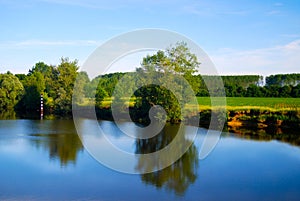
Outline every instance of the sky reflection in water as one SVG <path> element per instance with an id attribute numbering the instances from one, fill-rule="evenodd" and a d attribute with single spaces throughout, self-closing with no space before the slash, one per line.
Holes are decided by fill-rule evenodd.
<path id="1" fill-rule="evenodd" d="M 199 133 L 195 143 L 182 158 L 173 165 L 161 171 L 142 175 L 131 175 L 119 173 L 103 166 L 93 159 L 83 147 L 79 138 L 75 132 L 73 122 L 69 120 L 2 120 L 0 126 L 0 200 L 6 199 L 19 200 L 76 200 L 80 199 L 93 200 L 183 200 L 239 199 L 248 200 L 260 199 L 273 200 L 295 200 L 299 198 L 300 176 L 300 151 L 299 147 L 277 141 L 255 141 L 247 139 L 238 138 L 231 134 L 224 134 L 216 148 L 205 160 L 198 160 L 199 151 L 206 129 L 199 129 Z M 113 122 L 101 121 L 100 125 L 110 134 L 109 139 L 116 145 L 128 152 L 144 153 L 154 151 L 169 143 L 172 138 L 172 130 L 176 130 L 176 126 L 170 126 L 164 130 L 169 134 L 167 138 L 161 138 L 158 146 L 158 138 L 146 142 L 133 140 L 123 136 L 115 126 Z M 136 164 L 129 164 L 139 172 L 139 168 L 145 168 L 149 163 L 138 158 Z"/>

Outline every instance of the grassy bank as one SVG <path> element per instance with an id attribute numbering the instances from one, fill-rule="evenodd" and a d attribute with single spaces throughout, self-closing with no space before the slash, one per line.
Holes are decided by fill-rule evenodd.
<path id="1" fill-rule="evenodd" d="M 300 110 L 300 98 L 264 98 L 244 97 L 227 97 L 226 100 L 226 106 L 227 110 L 231 111 L 240 110 L 248 110 L 253 109 L 258 110 L 279 111 L 295 111 Z M 198 102 L 199 104 L 199 108 L 200 110 L 207 109 L 212 109 L 211 106 L 211 101 L 210 97 L 197 97 Z M 214 98 L 215 100 L 215 106 L 219 106 L 222 105 L 217 103 L 219 102 L 223 103 L 222 102 L 222 98 Z"/>
<path id="2" fill-rule="evenodd" d="M 300 128 L 300 98 L 259 98 L 237 97 L 226 97 L 226 106 L 226 126 L 235 130 L 238 128 L 257 129 L 273 130 L 279 128 L 284 128 L 295 129 Z M 197 97 L 199 105 L 200 126 L 208 127 L 210 122 L 211 113 L 214 112 L 218 114 L 218 108 L 224 103 L 224 99 L 220 98 L 214 98 L 215 105 L 212 108 L 211 104 L 211 99 L 208 97 Z M 106 98 L 98 107 L 98 117 L 102 119 L 112 119 L 111 115 L 110 106 L 112 101 L 111 98 Z M 131 108 L 134 104 L 135 100 L 133 97 L 128 104 Z M 92 105 L 93 101 L 89 100 L 84 104 L 88 105 Z M 189 118 L 194 117 L 190 116 Z"/>
<path id="3" fill-rule="evenodd" d="M 282 130 L 289 129 L 295 129 L 300 128 L 300 98 L 265 98 L 243 97 L 226 97 L 227 125 L 230 131 L 235 133 L 243 129 L 253 130 L 261 132 L 272 133 L 277 133 L 279 134 L 283 132 Z M 213 111 L 218 111 L 217 109 L 222 104 L 218 104 L 218 102 L 222 103 L 222 98 L 214 98 L 215 107 L 211 107 L 211 99 L 208 97 L 198 97 L 200 115 L 207 112 L 207 116 Z"/>
<path id="4" fill-rule="evenodd" d="M 283 111 L 281 110 L 290 111 L 295 111 L 300 110 L 300 98 L 264 98 L 244 97 L 226 97 L 226 106 L 227 110 L 254 109 L 274 111 Z M 212 109 L 211 104 L 211 97 L 196 97 L 199 104 L 199 109 L 202 110 L 208 109 Z M 103 100 L 100 106 L 104 108 L 109 108 L 111 104 L 112 100 L 109 96 Z M 219 107 L 223 103 L 224 98 L 214 97 L 215 106 Z M 81 105 L 84 106 L 93 105 L 95 101 L 88 99 Z M 133 106 L 134 104 L 135 98 L 132 98 L 128 105 Z"/>

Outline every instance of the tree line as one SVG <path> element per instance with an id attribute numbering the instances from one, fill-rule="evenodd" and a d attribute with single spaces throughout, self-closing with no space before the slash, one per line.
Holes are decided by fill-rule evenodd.
<path id="1" fill-rule="evenodd" d="M 89 78 L 85 72 L 78 72 L 79 67 L 77 60 L 71 61 L 67 58 L 62 58 L 60 64 L 57 66 L 48 65 L 43 62 L 39 62 L 29 70 L 28 74 L 13 74 L 9 72 L 0 75 L 0 107 L 2 111 L 13 109 L 23 114 L 37 114 L 40 109 L 40 97 L 43 96 L 44 102 L 44 111 L 50 113 L 61 115 L 71 114 L 73 89 L 76 78 L 82 80 L 82 89 L 89 82 Z M 76 101 L 79 103 L 82 102 L 84 97 L 78 97 Z"/>
<path id="2" fill-rule="evenodd" d="M 277 75 L 271 75 L 266 77 L 266 83 L 264 84 L 263 76 L 255 75 L 247 75 L 225 76 L 221 76 L 224 84 L 225 94 L 228 97 L 271 97 L 300 98 L 300 74 L 279 74 Z M 201 84 L 196 96 L 214 96 L 215 92 L 219 90 L 218 88 L 214 88 L 209 92 L 204 81 L 209 82 L 215 76 L 198 76 L 199 81 Z"/>
<path id="3" fill-rule="evenodd" d="M 22 113 L 32 113 L 39 114 L 40 104 L 40 98 L 43 94 L 44 102 L 44 111 L 47 113 L 53 113 L 59 115 L 70 115 L 72 108 L 72 96 L 74 104 L 83 104 L 88 100 L 96 100 L 96 106 L 106 97 L 111 97 L 119 80 L 126 74 L 132 76 L 137 73 L 144 75 L 152 73 L 155 79 L 160 78 L 162 73 L 174 73 L 178 75 L 183 75 L 190 83 L 197 96 L 220 95 L 219 88 L 213 88 L 209 92 L 206 85 L 214 81 L 214 76 L 207 76 L 194 75 L 194 66 L 200 64 L 195 56 L 189 52 L 186 46 L 180 44 L 165 51 L 159 51 L 154 55 L 145 57 L 141 63 L 142 67 L 131 73 L 113 73 L 99 76 L 90 81 L 86 72 L 79 72 L 79 68 L 77 60 L 71 61 L 67 58 L 62 58 L 60 62 L 57 66 L 48 65 L 43 62 L 38 62 L 29 70 L 27 74 L 13 74 L 9 72 L 0 75 L 0 107 L 2 111 L 13 109 Z M 263 77 L 258 75 L 230 76 L 222 76 L 225 89 L 225 95 L 229 97 L 289 97 L 300 98 L 300 74 L 279 74 L 266 77 L 266 84 L 263 86 Z M 156 86 L 150 86 L 147 88 L 140 88 L 134 95 L 141 98 L 137 100 L 137 106 L 147 102 L 148 106 L 145 108 L 149 109 L 149 104 L 160 103 L 167 106 L 174 113 L 175 109 L 167 102 L 174 101 L 174 96 L 163 89 Z M 161 97 L 169 97 L 170 101 L 163 98 L 158 99 L 153 94 L 161 94 Z M 77 88 L 73 92 L 74 85 L 76 78 L 78 84 Z M 158 67 L 157 62 L 165 64 L 165 66 Z M 174 83 L 174 91 L 180 88 Z M 174 82 L 178 79 L 173 76 Z M 183 69 L 179 66 L 185 66 Z"/>
<path id="4" fill-rule="evenodd" d="M 266 77 L 266 84 L 264 84 L 264 80 L 263 76 L 257 75 L 239 75 L 221 76 L 224 84 L 225 94 L 228 97 L 277 97 L 296 98 L 300 98 L 300 74 L 287 74 L 282 75 L 271 75 Z M 125 75 L 125 73 L 113 73 L 100 76 L 96 77 L 91 81 L 91 85 L 98 86 L 97 92 L 105 97 L 111 97 L 116 84 L 121 77 Z M 204 75 L 194 75 L 194 82 L 197 82 L 197 88 L 193 88 L 197 96 L 213 96 L 218 93 L 219 88 L 212 88 L 210 93 L 206 86 L 210 82 L 215 81 L 214 76 Z M 290 77 L 296 77 L 295 75 L 299 78 L 291 81 L 287 81 L 287 80 L 291 80 Z M 286 77 L 286 80 L 286 81 L 282 81 L 282 77 Z M 269 82 L 270 79 L 277 81 Z M 278 77 L 280 81 L 273 78 Z M 93 94 L 89 92 L 88 94 Z M 87 96 L 91 98 L 93 97 Z"/>

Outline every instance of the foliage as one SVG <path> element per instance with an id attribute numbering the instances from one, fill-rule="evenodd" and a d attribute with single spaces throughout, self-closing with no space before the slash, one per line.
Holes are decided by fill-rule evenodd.
<path id="1" fill-rule="evenodd" d="M 107 93 L 109 97 L 111 97 L 115 88 L 116 85 L 121 78 L 126 74 L 118 72 L 116 73 L 111 73 L 103 75 L 98 76 L 91 81 L 90 83 L 85 86 L 85 91 L 86 97 L 93 98 L 94 98 L 93 96 L 95 95 L 94 90 L 95 90 L 99 87 L 101 87 Z M 131 74 L 129 73 L 125 73 L 127 74 Z"/>
<path id="2" fill-rule="evenodd" d="M 26 110 L 27 111 L 35 111 L 39 110 L 40 106 L 40 97 L 43 93 L 45 89 L 45 82 L 44 77 L 41 72 L 36 71 L 31 73 L 26 76 L 25 80 L 22 81 L 25 89 L 25 96 L 23 96 L 21 103 L 22 108 Z"/>
<path id="3" fill-rule="evenodd" d="M 56 113 L 61 115 L 66 114 L 71 111 L 71 98 L 67 93 L 65 89 L 61 87 L 58 91 L 58 96 L 55 100 L 54 102 L 55 104 L 55 113 Z"/>
<path id="4" fill-rule="evenodd" d="M 235 76 L 230 75 L 228 76 L 221 76 L 222 79 L 224 83 L 224 85 L 233 86 L 231 85 L 236 85 L 242 87 L 243 89 L 247 88 L 251 85 L 255 85 L 259 86 L 263 85 L 263 76 L 255 75 L 233 75 Z"/>
<path id="5" fill-rule="evenodd" d="M 226 99 L 227 109 L 236 109 L 240 108 L 249 109 L 253 109 L 255 108 L 263 110 L 265 109 L 270 110 L 270 109 L 275 110 L 299 110 L 300 106 L 300 99 L 298 98 L 274 98 L 254 97 L 227 97 Z M 200 109 L 207 109 L 211 107 L 211 102 L 210 97 L 198 97 L 198 102 L 200 106 Z M 216 103 L 216 106 L 218 106 L 218 103 Z"/>
<path id="6" fill-rule="evenodd" d="M 248 87 L 252 85 L 261 86 L 263 82 L 263 78 L 262 76 L 254 75 L 237 75 L 235 76 L 221 76 L 221 77 L 223 81 L 226 93 L 226 96 L 233 97 L 241 97 L 245 95 L 245 91 Z M 216 79 L 216 76 L 206 75 L 196 75 L 197 78 L 199 83 L 200 83 L 200 87 L 198 91 L 197 96 L 215 96 L 219 95 L 218 90 L 220 89 L 214 88 L 211 89 L 211 93 L 210 95 L 206 85 L 213 86 Z"/>
<path id="7" fill-rule="evenodd" d="M 96 105 L 99 106 L 100 106 L 102 101 L 103 101 L 105 97 L 108 97 L 108 93 L 99 85 L 96 90 L 95 101 L 96 99 Z"/>
<path id="8" fill-rule="evenodd" d="M 295 86 L 299 84 L 300 84 L 300 74 L 299 74 L 293 73 L 295 74 L 283 74 L 271 75 L 267 77 L 266 78 L 266 86 L 270 86 L 274 85 L 282 87 L 282 86 L 289 85 Z"/>
<path id="9" fill-rule="evenodd" d="M 183 118 L 181 112 L 182 104 L 188 103 L 192 94 L 187 92 L 186 87 L 188 86 L 182 84 L 179 77 L 184 77 L 198 96 L 206 97 L 219 95 L 217 88 L 213 89 L 210 95 L 206 85 L 213 81 L 215 77 L 207 75 L 195 75 L 196 69 L 200 64 L 195 55 L 191 53 L 184 43 L 178 43 L 164 51 L 159 51 L 155 54 L 146 56 L 141 63 L 141 67 L 136 72 L 126 73 L 112 73 L 99 76 L 90 81 L 86 72 L 78 72 L 78 65 L 77 60 L 71 61 L 67 58 L 62 58 L 60 64 L 57 66 L 48 65 L 43 62 L 38 62 L 29 70 L 28 74 L 18 74 L 14 75 L 9 72 L 5 74 L 0 74 L 0 109 L 3 111 L 11 108 L 15 108 L 22 113 L 26 112 L 34 114 L 39 114 L 40 102 L 40 95 L 42 94 L 44 98 L 44 111 L 47 113 L 54 113 L 60 115 L 71 114 L 72 105 L 72 96 L 75 104 L 83 105 L 88 102 L 91 103 L 95 101 L 97 106 L 103 105 L 104 98 L 121 102 L 120 106 L 124 107 L 124 97 L 121 96 L 126 92 L 119 92 L 119 97 L 112 97 L 117 85 L 125 75 L 131 79 L 131 82 L 123 83 L 129 91 L 133 87 L 133 82 L 143 85 L 142 83 L 151 83 L 151 80 L 155 80 L 157 84 L 147 85 L 135 91 L 133 98 L 137 97 L 130 107 L 132 109 L 131 113 L 136 120 L 148 118 L 149 109 L 155 105 L 159 105 L 163 106 L 167 113 L 169 121 L 179 121 Z M 252 106 L 274 108 L 286 108 L 295 109 L 299 108 L 299 103 L 290 103 L 290 100 L 300 100 L 298 99 L 283 99 L 286 98 L 300 98 L 300 74 L 279 74 L 266 77 L 266 86 L 262 85 L 263 81 L 263 77 L 258 75 L 228 76 L 222 76 L 227 97 L 250 97 L 241 99 L 227 98 L 229 102 L 229 107 L 240 106 Z M 76 78 L 77 80 L 76 90 L 74 90 L 74 84 Z M 275 99 L 264 99 L 264 97 L 277 98 Z M 135 79 L 137 74 L 140 79 Z M 257 97 L 253 100 L 251 97 Z"/>
<path id="10" fill-rule="evenodd" d="M 198 83 L 193 75 L 197 70 L 197 68 L 200 64 L 197 60 L 196 56 L 190 52 L 185 43 L 178 43 L 173 47 L 168 48 L 166 51 L 159 51 L 155 54 L 146 56 L 141 63 L 142 67 L 137 69 L 138 77 L 139 78 L 136 82 L 140 83 L 142 87 L 135 92 L 135 96 L 139 97 L 138 101 L 136 102 L 135 107 L 142 112 L 142 115 L 148 116 L 147 114 L 150 108 L 156 105 L 162 106 L 166 112 L 168 121 L 175 122 L 182 120 L 181 108 L 182 108 L 184 104 L 190 101 L 194 94 L 189 93 L 188 88 L 189 84 L 191 85 L 194 90 L 200 89 Z M 142 83 L 153 83 L 154 80 L 156 83 L 144 87 Z M 182 82 L 182 78 L 179 77 L 184 77 L 189 83 Z"/>
<path id="11" fill-rule="evenodd" d="M 23 74 L 17 74 L 17 77 L 11 74 L 7 75 L 1 75 L 1 80 L 4 79 L 4 82 L 1 81 L 1 88 L 0 95 L 9 94 L 9 97 L 5 98 L 1 98 L 1 103 L 0 108 L 4 109 L 8 106 L 13 107 L 17 102 L 17 100 L 21 99 L 16 107 L 19 112 L 39 115 L 40 105 L 40 98 L 42 94 L 44 98 L 44 111 L 50 113 L 53 111 L 57 114 L 61 115 L 70 114 L 72 107 L 72 98 L 74 85 L 77 75 L 79 84 L 75 91 L 75 103 L 80 103 L 84 100 L 84 96 L 76 96 L 76 94 L 83 94 L 84 88 L 90 80 L 85 72 L 78 73 L 78 66 L 77 61 L 71 61 L 67 58 L 62 58 L 60 63 L 57 67 L 48 65 L 42 62 L 36 63 L 34 67 L 30 69 L 27 75 Z M 11 93 L 3 92 L 6 87 Z"/>
<path id="12" fill-rule="evenodd" d="M 5 73 L 7 74 L 0 74 L 0 106 L 1 110 L 5 110 L 11 108 L 13 108 L 18 102 L 21 98 L 22 95 L 24 91 L 24 88 L 22 84 L 17 77 L 10 73 Z"/>
<path id="13" fill-rule="evenodd" d="M 245 92 L 245 97 L 262 97 L 262 93 L 260 89 L 257 85 L 250 85 L 247 89 L 246 94 Z"/>
<path id="14" fill-rule="evenodd" d="M 82 104 L 84 101 L 85 95 L 84 97 L 86 87 L 89 83 L 90 81 L 88 76 L 86 72 L 79 72 L 76 79 L 77 84 L 73 94 L 73 103 L 80 104 Z"/>

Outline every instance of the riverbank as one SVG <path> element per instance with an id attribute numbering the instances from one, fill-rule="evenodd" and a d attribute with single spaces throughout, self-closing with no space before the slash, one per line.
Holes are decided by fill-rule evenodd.
<path id="1" fill-rule="evenodd" d="M 299 146 L 300 144 L 300 133 L 298 132 L 300 128 L 300 110 L 280 110 L 275 111 L 254 109 L 250 109 L 249 108 L 237 109 L 227 109 L 225 114 L 219 111 L 223 110 L 214 109 L 216 110 L 206 109 L 202 110 L 195 116 L 192 115 L 186 118 L 187 124 L 191 121 L 200 117 L 199 126 L 207 129 L 211 126 L 212 130 L 216 127 L 221 127 L 225 133 L 233 133 L 242 138 L 245 138 L 269 141 L 270 140 L 278 140 L 283 142 L 287 142 Z M 96 108 L 96 112 L 98 119 L 113 120 L 109 106 L 106 108 Z M 210 123 L 212 113 L 218 117 L 225 117 L 225 124 L 220 124 L 221 120 L 217 122 Z"/>
<path id="2" fill-rule="evenodd" d="M 218 105 L 213 107 L 211 105 L 211 99 L 208 97 L 198 97 L 199 107 L 199 113 L 195 114 L 190 114 L 184 118 L 187 122 L 200 117 L 199 127 L 209 128 L 212 113 L 220 117 L 219 119 L 225 118 L 225 124 L 219 125 L 220 126 L 224 127 L 224 131 L 227 131 L 235 133 L 245 133 L 245 131 L 250 134 L 262 133 L 269 135 L 287 133 L 295 133 L 300 127 L 300 99 L 294 98 L 226 98 L 226 105 L 225 114 L 220 112 Z M 114 120 L 112 116 L 110 106 L 112 100 L 108 98 L 103 101 L 101 105 L 94 107 L 91 100 L 87 105 L 76 106 L 76 109 L 85 111 L 83 113 L 89 116 L 89 112 L 95 110 L 97 118 L 100 119 L 113 121 Z M 19 118 L 40 119 L 39 112 L 26 114 L 14 112 L 15 111 L 2 111 L 0 115 L 0 119 L 14 119 Z M 132 120 L 136 122 L 147 124 L 148 122 L 140 118 L 138 111 L 134 111 L 133 103 L 133 99 L 129 104 Z M 72 114 L 62 116 L 45 113 L 44 119 L 72 119 Z M 218 121 L 213 124 L 218 125 Z"/>
<path id="3" fill-rule="evenodd" d="M 279 134 L 289 132 L 294 132 L 298 129 L 300 129 L 300 110 L 277 110 L 255 109 L 250 109 L 251 107 L 236 109 L 225 109 L 226 113 L 224 114 L 224 110 L 212 109 L 208 109 L 200 110 L 198 114 L 185 117 L 185 121 L 192 121 L 196 118 L 200 118 L 199 127 L 209 128 L 212 114 L 218 116 L 221 123 L 223 118 L 225 118 L 224 130 L 236 133 L 239 133 L 239 130 L 249 130 L 254 131 L 251 133 L 260 132 L 264 132 L 268 134 Z M 103 107 L 95 109 L 97 118 L 105 120 L 114 120 L 111 113 L 110 107 Z M 140 123 L 144 123 L 139 121 L 140 117 L 132 116 L 130 117 L 135 121 Z M 217 124 L 220 122 L 214 122 L 214 126 L 223 126 Z M 81 107 L 81 109 L 85 109 Z"/>

